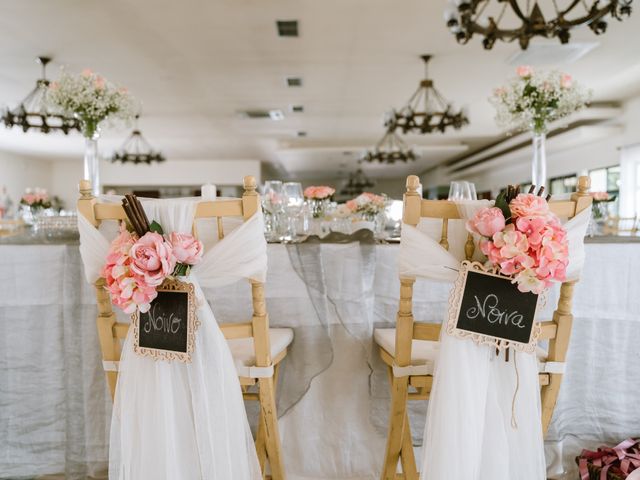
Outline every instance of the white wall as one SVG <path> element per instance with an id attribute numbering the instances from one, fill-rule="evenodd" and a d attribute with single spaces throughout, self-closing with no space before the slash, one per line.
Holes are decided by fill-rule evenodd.
<path id="1" fill-rule="evenodd" d="M 253 175 L 259 184 L 261 180 L 261 166 L 259 160 L 170 160 L 160 164 L 146 165 L 130 165 L 114 164 L 105 161 L 101 162 L 100 168 L 101 182 L 103 186 L 199 186 L 206 183 L 212 183 L 219 186 L 230 185 L 242 185 L 243 176 Z M 61 197 L 68 207 L 74 205 L 78 195 L 77 185 L 83 174 L 83 166 L 82 159 L 75 161 L 52 161 L 51 190 Z"/>
<path id="2" fill-rule="evenodd" d="M 46 188 L 50 193 L 55 194 L 52 190 L 51 173 L 51 165 L 48 161 L 40 159 L 35 159 L 6 152 L 0 152 L 0 189 L 4 185 L 7 189 L 9 195 L 14 203 L 14 208 L 27 187 L 37 187 Z"/>

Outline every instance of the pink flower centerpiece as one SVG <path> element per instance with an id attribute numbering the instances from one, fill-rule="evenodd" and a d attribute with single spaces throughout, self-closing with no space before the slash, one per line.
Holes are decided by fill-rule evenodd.
<path id="1" fill-rule="evenodd" d="M 304 197 L 307 199 L 311 209 L 311 212 L 314 218 L 319 218 L 324 217 L 327 206 L 331 197 L 335 192 L 334 188 L 327 186 L 309 186 L 304 191 Z"/>
<path id="2" fill-rule="evenodd" d="M 566 270 L 569 258 L 567 234 L 560 221 L 550 210 L 546 199 L 532 194 L 519 194 L 508 203 L 502 194 L 496 201 L 496 207 L 480 209 L 467 223 L 467 230 L 481 237 L 480 248 L 492 266 L 497 266 L 502 274 L 512 275 L 520 291 L 539 294 L 554 282 L 563 282 L 566 278 Z"/>
<path id="3" fill-rule="evenodd" d="M 201 262 L 203 250 L 202 243 L 189 234 L 173 232 L 168 240 L 163 236 L 162 227 L 156 222 L 152 222 L 150 231 L 139 237 L 134 233 L 130 233 L 122 224 L 120 233 L 112 242 L 101 274 L 111 295 L 112 303 L 128 314 L 132 314 L 138 309 L 142 312 L 148 312 L 152 302 L 157 296 L 157 289 L 169 276 L 182 276 L 187 275 L 191 266 Z"/>
<path id="4" fill-rule="evenodd" d="M 305 198 L 310 199 L 314 199 L 321 200 L 330 198 L 335 192 L 334 188 L 327 186 L 309 186 L 304 190 L 304 194 Z"/>
<path id="5" fill-rule="evenodd" d="M 33 209 L 45 209 L 51 207 L 51 202 L 48 195 L 47 190 L 36 187 L 35 189 L 27 188 L 20 201 L 20 204 L 29 207 Z"/>
<path id="6" fill-rule="evenodd" d="M 346 206 L 350 209 L 352 213 L 361 213 L 371 215 L 376 215 L 382 211 L 383 211 L 387 203 L 387 197 L 383 195 L 378 195 L 368 192 L 364 192 L 355 198 L 346 202 Z"/>

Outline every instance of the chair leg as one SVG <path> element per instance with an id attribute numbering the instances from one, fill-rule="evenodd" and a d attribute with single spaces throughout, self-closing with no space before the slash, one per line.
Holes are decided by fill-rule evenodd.
<path id="1" fill-rule="evenodd" d="M 542 427 L 543 437 L 545 437 L 550 425 L 562 382 L 563 374 L 549 374 L 549 384 L 542 387 L 541 394 L 542 420 Z"/>
<path id="2" fill-rule="evenodd" d="M 260 398 L 260 409 L 261 415 L 264 421 L 264 436 L 268 460 L 271 471 L 271 475 L 274 480 L 285 480 L 285 475 L 282 460 L 281 448 L 278 425 L 275 401 L 274 378 L 262 378 L 259 380 Z"/>
<path id="3" fill-rule="evenodd" d="M 408 411 L 405 414 L 402 442 L 402 448 L 400 458 L 405 480 L 418 480 L 418 476 L 414 452 L 411 432 L 408 415 Z"/>
<path id="4" fill-rule="evenodd" d="M 267 454 L 266 448 L 265 433 L 265 422 L 264 417 L 262 413 L 261 407 L 259 416 L 258 427 L 255 444 L 256 448 L 257 457 L 259 462 L 260 470 L 263 476 L 263 480 L 266 477 L 265 471 Z"/>
<path id="5" fill-rule="evenodd" d="M 382 480 L 394 480 L 396 477 L 396 472 L 399 458 L 402 450 L 408 394 L 408 377 L 394 377 L 392 382 L 391 403 L 391 408 L 389 422 L 389 428 L 384 462 L 382 474 Z"/>

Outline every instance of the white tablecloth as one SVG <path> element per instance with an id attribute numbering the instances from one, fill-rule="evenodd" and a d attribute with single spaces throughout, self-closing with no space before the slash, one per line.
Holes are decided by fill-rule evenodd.
<path id="1" fill-rule="evenodd" d="M 372 339 L 373 327 L 391 325 L 396 314 L 399 291 L 396 269 L 397 247 L 353 244 L 270 245 L 267 299 L 272 326 L 293 326 L 296 338 L 281 373 L 278 405 L 285 463 L 290 479 L 377 479 L 384 451 L 389 405 L 388 379 Z M 65 471 L 68 478 L 81 478 L 106 468 L 110 401 L 104 381 L 95 326 L 95 304 L 92 288 L 84 283 L 77 246 L 2 246 L 0 253 L 0 479 Z M 573 457 L 584 447 L 593 447 L 603 442 L 613 444 L 630 435 L 640 436 L 640 371 L 636 368 L 640 355 L 640 282 L 636 281 L 640 265 L 640 244 L 588 244 L 584 279 L 576 288 L 574 329 L 565 378 L 549 435 L 547 461 L 574 471 Z M 248 318 L 251 306 L 249 287 L 244 283 L 205 292 L 219 321 L 242 321 Z M 449 286 L 418 281 L 414 309 L 418 320 L 440 321 L 446 308 Z M 415 444 L 420 447 L 426 402 L 412 402 L 411 415 Z M 255 405 L 247 404 L 252 418 L 256 417 Z"/>

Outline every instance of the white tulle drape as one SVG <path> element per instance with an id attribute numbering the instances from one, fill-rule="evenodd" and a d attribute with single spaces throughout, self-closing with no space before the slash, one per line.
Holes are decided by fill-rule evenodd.
<path id="1" fill-rule="evenodd" d="M 511 362 L 496 356 L 494 349 L 450 336 L 442 328 L 439 357 L 435 367 L 434 382 L 430 398 L 425 432 L 421 480 L 545 480 L 546 472 L 542 432 L 537 360 L 534 354 L 517 353 L 511 350 Z M 455 281 L 460 262 L 464 259 L 464 247 L 467 237 L 463 220 L 449 221 L 449 251 L 439 245 L 441 221 L 423 219 L 417 228 L 403 224 L 399 263 L 400 276 L 426 278 L 447 282 Z M 584 262 L 584 249 L 583 240 L 590 217 L 589 209 L 582 212 L 565 224 L 569 238 L 570 261 L 567 278 L 577 278 Z M 458 207 L 463 218 L 470 218 L 477 209 L 488 206 L 489 201 L 459 202 Z M 516 383 L 520 384 L 512 411 Z M 512 413 L 518 427 L 512 427 Z"/>
<path id="2" fill-rule="evenodd" d="M 159 361 L 133 353 L 131 330 L 124 343 L 112 418 L 110 448 L 110 480 L 117 480 L 210 480 L 256 480 L 262 478 L 244 406 L 237 374 L 229 348 L 200 287 L 230 284 L 242 278 L 264 281 L 267 264 L 262 215 L 258 213 L 207 249 L 200 264 L 193 268 L 187 281 L 195 284 L 198 320 L 202 322 L 196 334 L 196 344 L 191 363 Z M 150 220 L 157 220 L 166 232 L 191 232 L 197 199 L 173 199 L 169 200 L 141 200 Z M 109 247 L 109 239 L 79 214 L 80 248 L 88 282 L 93 282 L 98 278 Z"/>

